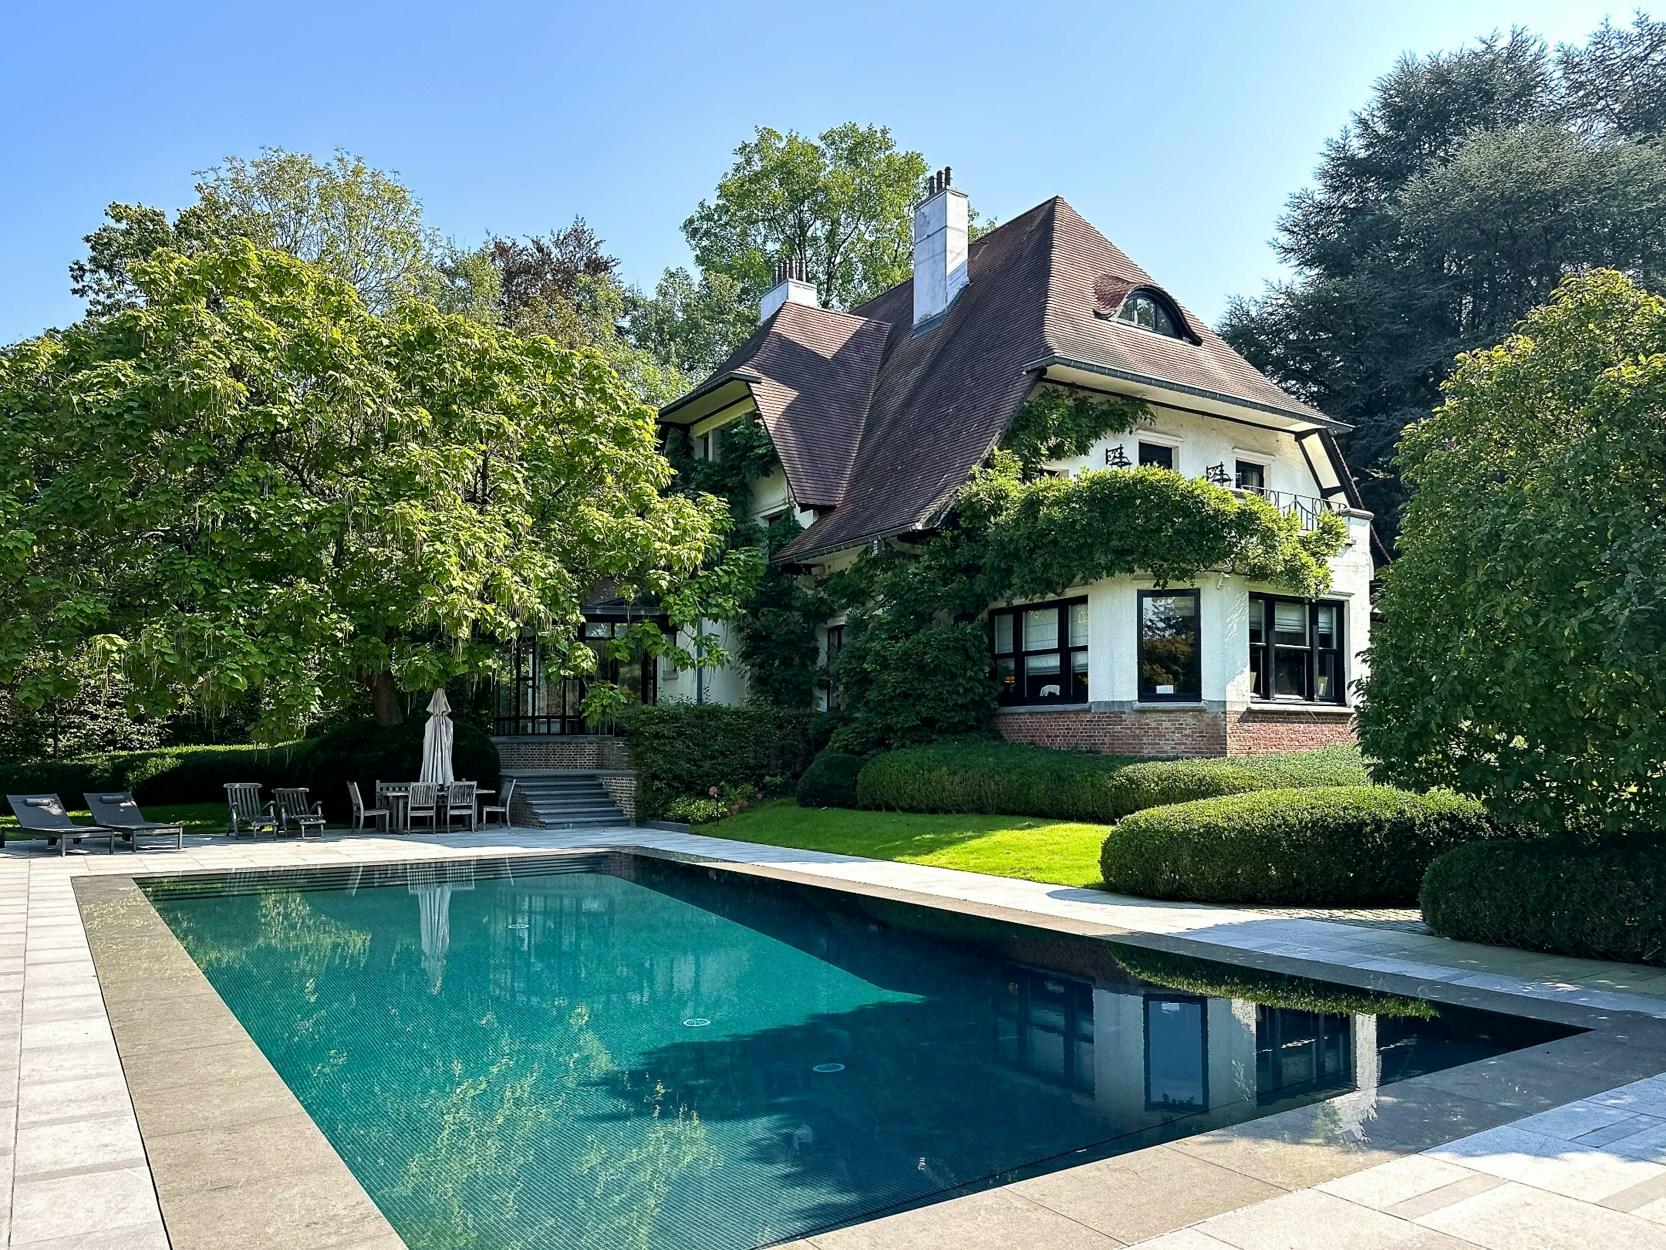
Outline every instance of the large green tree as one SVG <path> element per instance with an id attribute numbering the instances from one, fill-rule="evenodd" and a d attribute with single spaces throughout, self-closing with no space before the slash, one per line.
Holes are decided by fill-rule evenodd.
<path id="1" fill-rule="evenodd" d="M 70 266 L 73 293 L 87 299 L 89 312 L 100 315 L 131 307 L 143 297 L 132 268 L 163 247 L 189 255 L 240 238 L 291 254 L 350 282 L 372 310 L 385 311 L 411 295 L 423 295 L 460 312 L 491 305 L 491 273 L 468 262 L 424 222 L 421 204 L 397 176 L 368 165 L 364 159 L 339 150 L 328 161 L 270 146 L 251 160 L 233 156 L 198 176 L 197 201 L 180 210 L 171 221 L 163 210 L 140 204 L 112 203 L 106 210 L 107 221 L 86 237 L 88 255 Z"/>
<path id="2" fill-rule="evenodd" d="M 1501 345 L 1462 356 L 1436 413 L 1407 430 L 1397 460 L 1410 491 L 1399 559 L 1387 570 L 1360 719 L 1362 743 L 1385 781 L 1421 788 L 1441 784 L 1478 797 L 1501 815 L 1561 831 L 1615 834 L 1666 829 L 1666 513 L 1666 302 L 1610 270 L 1569 280 Z"/>
<path id="3" fill-rule="evenodd" d="M 1652 285 L 1666 280 L 1666 147 L 1666 24 L 1639 16 L 1631 27 L 1604 26 L 1585 46 L 1549 51 L 1539 39 L 1518 30 L 1449 54 L 1404 58 L 1377 84 L 1371 101 L 1325 149 L 1313 186 L 1292 197 L 1273 246 L 1296 277 L 1229 306 L 1220 331 L 1244 355 L 1305 400 L 1358 427 L 1348 448 L 1368 500 L 1391 535 L 1402 496 L 1390 459 L 1400 431 L 1439 402 L 1441 383 L 1459 352 L 1497 341 L 1568 273 L 1602 265 L 1621 269 Z"/>
<path id="4" fill-rule="evenodd" d="M 671 470 L 657 450 L 653 416 L 596 351 L 564 349 L 545 336 L 521 337 L 409 298 L 383 315 L 370 310 L 352 284 L 286 253 L 242 242 L 206 248 L 192 258 L 167 250 L 128 267 L 135 306 L 8 349 L 0 358 L 0 677 L 31 705 L 72 691 L 85 661 L 117 669 L 128 683 L 133 710 L 160 716 L 188 703 L 210 709 L 256 689 L 264 737 L 293 733 L 355 685 L 370 687 L 379 719 L 397 719 L 397 693 L 494 668 L 502 641 L 532 629 L 575 672 L 589 663 L 589 649 L 573 641 L 584 596 L 603 580 L 625 595 L 654 595 L 676 623 L 727 616 L 757 568 L 755 552 L 720 553 L 727 518 L 720 501 L 665 493 Z M 646 624 L 631 638 L 663 651 L 671 642 Z"/>

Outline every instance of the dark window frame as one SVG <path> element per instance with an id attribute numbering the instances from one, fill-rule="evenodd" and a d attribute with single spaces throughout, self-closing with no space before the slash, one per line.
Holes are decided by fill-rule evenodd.
<path id="1" fill-rule="evenodd" d="M 991 610 L 987 625 L 991 672 L 998 673 L 997 660 L 1009 659 L 1013 660 L 1016 697 L 1009 697 L 1004 686 L 998 697 L 998 705 L 1007 707 L 1066 706 L 1082 706 L 1089 702 L 1091 687 L 1085 690 L 1081 698 L 1074 697 L 1075 673 L 1073 658 L 1077 651 L 1087 656 L 1090 644 L 1085 640 L 1079 644 L 1071 642 L 1070 621 L 1072 609 L 1078 605 L 1088 605 L 1088 596 L 1076 596 L 1071 598 L 1013 605 Z M 1023 697 L 1026 658 L 1033 655 L 1047 655 L 1057 653 L 1060 661 L 1059 677 L 1060 693 L 1059 697 L 1031 700 Z M 1050 646 L 1026 648 L 1023 633 L 1023 620 L 1025 612 L 1040 611 L 1051 608 L 1058 611 L 1058 641 Z M 1012 616 L 1012 650 L 1000 651 L 996 650 L 996 619 L 1003 616 Z"/>
<path id="2" fill-rule="evenodd" d="M 1203 636 L 1200 589 L 1192 588 L 1162 590 L 1152 589 L 1139 591 L 1137 597 L 1136 627 L 1137 635 L 1136 671 L 1137 678 L 1136 693 L 1138 702 L 1200 703 L 1203 699 L 1201 667 Z M 1145 670 L 1146 638 L 1144 630 L 1146 602 L 1153 598 L 1190 597 L 1197 606 L 1193 616 L 1196 629 L 1195 652 L 1196 690 L 1167 694 L 1147 693 L 1145 689 Z"/>
<path id="3" fill-rule="evenodd" d="M 827 626 L 825 633 L 825 647 L 827 679 L 827 710 L 832 711 L 840 710 L 842 694 L 839 684 L 836 661 L 843 648 L 845 628 L 843 624 Z"/>
<path id="4" fill-rule="evenodd" d="M 1297 597 L 1256 592 L 1249 595 L 1250 633 L 1248 652 L 1252 675 L 1251 699 L 1258 703 L 1292 705 L 1347 706 L 1348 667 L 1345 602 L 1333 599 L 1303 599 Z M 1277 643 L 1275 636 L 1275 605 L 1280 603 L 1301 605 L 1306 611 L 1306 644 L 1302 645 Z M 1303 695 L 1274 694 L 1277 655 L 1280 651 L 1303 654 Z M 1333 695 L 1326 698 L 1314 697 L 1321 656 L 1333 656 L 1336 676 Z M 1333 646 L 1319 647 L 1318 615 L 1321 606 L 1330 607 L 1335 615 Z M 1254 617 L 1259 607 L 1261 614 L 1262 642 L 1254 642 Z M 1261 654 L 1259 667 L 1254 663 L 1258 650 Z"/>
<path id="5" fill-rule="evenodd" d="M 1208 999 L 1202 996 L 1163 992 L 1142 995 L 1143 1083 L 1145 1106 L 1147 1111 L 1205 1110 L 1209 1108 L 1209 1038 Z M 1184 1104 L 1152 1098 L 1152 1068 L 1151 1061 L 1152 1045 L 1151 1008 L 1166 1003 L 1176 1003 L 1197 1008 L 1200 1026 L 1198 1035 L 1199 1049 L 1199 1092 L 1202 1101 L 1197 1104 Z"/>
<path id="6" fill-rule="evenodd" d="M 1235 458 L 1234 467 L 1234 483 L 1237 488 L 1264 494 L 1267 490 L 1268 466 L 1264 461 Z M 1260 478 L 1259 484 L 1246 485 L 1244 472 L 1246 468 L 1254 470 L 1254 475 Z"/>
<path id="7" fill-rule="evenodd" d="M 1177 447 L 1169 442 L 1149 439 L 1138 439 L 1136 461 L 1138 467 L 1145 467 L 1149 464 L 1170 471 L 1176 471 L 1175 466 Z M 1161 453 L 1168 463 L 1161 463 L 1156 459 L 1148 461 L 1146 455 L 1148 448 L 1155 452 Z"/>

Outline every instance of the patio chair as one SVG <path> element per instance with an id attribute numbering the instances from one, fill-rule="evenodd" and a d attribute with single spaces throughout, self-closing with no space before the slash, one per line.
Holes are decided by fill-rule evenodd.
<path id="1" fill-rule="evenodd" d="M 84 839 L 106 838 L 110 854 L 114 852 L 116 838 L 126 836 L 121 831 L 98 825 L 82 825 L 71 820 L 65 807 L 56 794 L 38 795 L 7 795 L 7 800 L 23 829 L 58 846 L 61 855 L 66 855 L 70 841 L 80 842 Z"/>
<path id="2" fill-rule="evenodd" d="M 228 836 L 236 836 L 245 831 L 257 838 L 262 831 L 277 835 L 278 821 L 272 804 L 261 802 L 261 783 L 225 783 L 228 804 Z"/>
<path id="3" fill-rule="evenodd" d="M 477 828 L 476 805 L 476 792 L 478 783 L 474 781 L 453 781 L 448 787 L 447 810 L 447 821 L 448 831 L 460 821 L 470 832 Z"/>
<path id="4" fill-rule="evenodd" d="M 131 792 L 105 792 L 101 793 L 84 793 L 84 798 L 95 822 L 105 827 L 120 830 L 136 847 L 139 834 L 175 835 L 177 848 L 183 848 L 183 825 L 172 822 L 156 822 L 145 818 Z"/>
<path id="5" fill-rule="evenodd" d="M 501 802 L 483 805 L 480 809 L 480 822 L 482 826 L 489 824 L 494 815 L 500 818 L 501 824 L 507 828 L 510 824 L 509 814 L 516 782 L 516 778 L 510 777 L 502 781 Z"/>
<path id="6" fill-rule="evenodd" d="M 294 787 L 274 787 L 274 802 L 280 835 L 294 830 L 304 840 L 310 830 L 321 839 L 326 822 L 321 802 L 308 805 L 308 788 Z"/>
<path id="7" fill-rule="evenodd" d="M 379 806 L 371 808 L 365 807 L 357 781 L 347 781 L 353 816 L 353 829 L 362 830 L 370 824 L 380 831 L 386 829 L 390 814 L 388 807 L 383 803 L 379 788 L 377 798 Z"/>
<path id="8" fill-rule="evenodd" d="M 419 818 L 426 819 L 433 831 L 437 832 L 438 810 L 438 796 L 442 787 L 440 783 L 426 783 L 418 782 L 409 784 L 405 824 L 407 831 L 411 830 Z"/>

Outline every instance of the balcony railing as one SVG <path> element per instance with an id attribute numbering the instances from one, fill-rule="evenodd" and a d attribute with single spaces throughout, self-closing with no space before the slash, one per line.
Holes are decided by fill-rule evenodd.
<path id="1" fill-rule="evenodd" d="M 1281 513 L 1298 516 L 1303 530 L 1317 529 L 1324 514 L 1344 511 L 1346 505 L 1334 499 L 1327 499 L 1262 488 L 1237 487 L 1242 493 L 1258 495 L 1274 505 Z"/>

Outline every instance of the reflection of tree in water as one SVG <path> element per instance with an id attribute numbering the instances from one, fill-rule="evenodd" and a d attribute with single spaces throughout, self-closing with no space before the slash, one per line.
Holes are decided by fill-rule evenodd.
<path id="1" fill-rule="evenodd" d="M 215 899 L 157 900 L 174 931 L 413 1250 L 538 1250 L 555 1244 L 643 1249 L 654 1244 L 666 1199 L 678 1183 L 708 1171 L 722 1161 L 704 1125 L 657 1082 L 625 1080 L 583 1003 L 552 995 L 510 1003 L 493 997 L 491 976 L 458 976 L 456 959 L 441 989 L 434 974 L 434 949 L 424 952 L 418 910 L 403 887 L 396 890 L 258 894 Z M 627 1131 L 587 1132 L 587 1122 Z M 461 921 L 479 925 L 478 910 Z"/>

